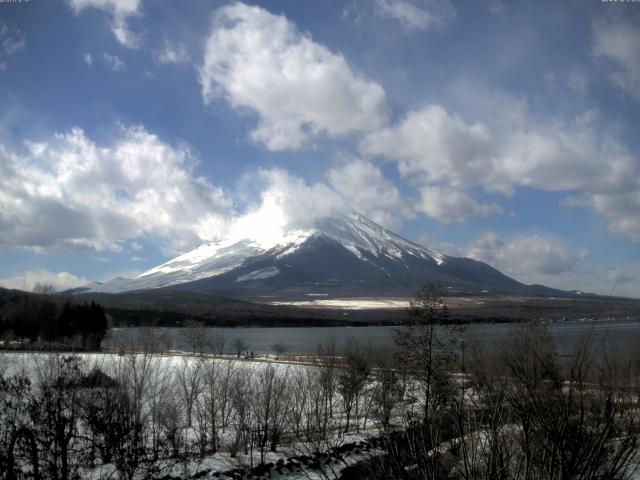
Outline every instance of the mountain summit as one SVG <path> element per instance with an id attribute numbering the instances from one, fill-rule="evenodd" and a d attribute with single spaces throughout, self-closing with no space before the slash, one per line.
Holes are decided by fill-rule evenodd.
<path id="1" fill-rule="evenodd" d="M 437 281 L 451 292 L 525 292 L 532 288 L 515 281 L 486 264 L 466 258 L 451 257 L 408 241 L 354 211 L 348 212 L 334 212 L 311 221 L 306 227 L 282 227 L 282 223 L 258 221 L 249 217 L 230 232 L 228 236 L 219 242 L 204 244 L 193 250 L 130 279 L 118 278 L 106 283 L 96 283 L 87 287 L 87 291 L 113 293 L 169 287 L 186 291 L 211 292 L 232 296 L 250 298 L 288 299 L 315 296 L 342 297 L 355 296 L 364 297 L 377 296 L 412 295 L 424 281 Z"/>

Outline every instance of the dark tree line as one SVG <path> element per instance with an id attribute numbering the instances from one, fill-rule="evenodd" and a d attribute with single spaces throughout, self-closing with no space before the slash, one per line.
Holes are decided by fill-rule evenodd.
<path id="1" fill-rule="evenodd" d="M 45 346 L 66 346 L 80 349 L 91 350 L 99 349 L 107 329 L 107 319 L 104 311 L 101 306 L 95 303 L 75 304 L 68 302 L 61 304 L 48 297 L 24 295 L 11 298 L 0 310 L 0 337 L 4 339 L 6 344 L 12 342 L 35 344 L 39 343 Z"/>

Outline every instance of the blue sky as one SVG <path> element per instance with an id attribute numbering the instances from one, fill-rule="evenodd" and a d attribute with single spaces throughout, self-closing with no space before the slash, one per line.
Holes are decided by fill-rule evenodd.
<path id="1" fill-rule="evenodd" d="M 259 207 L 264 197 L 277 198 L 291 223 L 307 220 L 327 208 L 349 205 L 410 239 L 447 253 L 481 259 L 522 281 L 593 292 L 640 297 L 640 3 L 588 1 L 542 2 L 457 2 L 450 0 L 349 0 L 341 2 L 287 1 L 233 3 L 218 1 L 153 2 L 148 0 L 33 0 L 0 6 L 0 285 L 27 288 L 42 280 L 62 288 L 141 272 L 202 242 L 220 238 L 237 219 Z"/>

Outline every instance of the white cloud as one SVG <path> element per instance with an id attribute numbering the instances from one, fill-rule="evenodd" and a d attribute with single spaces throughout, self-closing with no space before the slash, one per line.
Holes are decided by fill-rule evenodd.
<path id="1" fill-rule="evenodd" d="M 586 249 L 573 244 L 568 244 L 561 239 L 546 234 L 519 235 L 501 239 L 496 232 L 490 231 L 481 235 L 455 253 L 485 262 L 523 283 L 543 285 L 566 290 L 577 290 L 605 295 L 613 293 L 620 296 L 637 297 L 640 286 L 639 278 L 634 272 L 638 265 L 631 265 L 625 268 L 613 268 L 605 266 L 589 265 L 583 260 L 590 255 Z"/>
<path id="2" fill-rule="evenodd" d="M 76 14 L 87 8 L 95 8 L 107 12 L 111 17 L 111 27 L 112 31 L 119 43 L 129 48 L 137 48 L 140 43 L 139 38 L 128 28 L 128 19 L 133 16 L 140 15 L 140 6 L 141 0 L 67 0 L 70 5 Z"/>
<path id="3" fill-rule="evenodd" d="M 504 10 L 505 6 L 500 0 L 495 0 L 490 3 L 489 11 L 493 14 L 498 14 Z"/>
<path id="4" fill-rule="evenodd" d="M 465 253 L 467 257 L 476 259 L 487 263 L 509 275 L 526 282 L 539 282 L 542 277 L 557 275 L 574 269 L 585 254 L 583 250 L 577 252 L 569 247 L 562 241 L 553 237 L 544 235 L 523 235 L 504 240 L 500 239 L 495 232 L 491 231 L 485 233 L 474 240 L 467 248 Z"/>
<path id="5" fill-rule="evenodd" d="M 83 57 L 83 61 L 86 62 L 84 63 L 90 67 L 93 65 L 93 59 L 91 54 L 90 53 L 86 53 Z"/>
<path id="6" fill-rule="evenodd" d="M 448 219 L 447 209 L 456 213 L 456 206 L 467 206 L 458 212 L 463 219 L 465 210 L 473 216 L 499 213 L 498 205 L 485 205 L 481 208 L 475 208 L 478 204 L 470 199 L 468 192 L 479 187 L 485 191 L 510 195 L 521 186 L 547 191 L 576 193 L 583 196 L 581 202 L 607 218 L 612 231 L 625 236 L 634 242 L 640 243 L 640 217 L 637 213 L 640 184 L 640 160 L 606 128 L 599 125 L 597 112 L 587 112 L 569 121 L 530 114 L 525 103 L 509 97 L 499 95 L 470 102 L 470 111 L 482 112 L 475 121 L 469 121 L 439 105 L 429 105 L 409 113 L 397 124 L 368 135 L 359 143 L 361 152 L 397 163 L 400 174 L 406 181 L 420 189 L 426 189 L 428 202 L 423 202 L 423 209 L 435 218 Z M 440 192 L 449 198 L 435 198 Z"/>
<path id="7" fill-rule="evenodd" d="M 451 115 L 439 105 L 430 105 L 422 109 L 410 113 L 398 124 L 368 135 L 359 146 L 365 154 L 380 156 L 397 162 L 401 175 L 415 183 L 426 183 L 445 182 L 456 188 L 470 187 L 485 180 L 490 172 L 487 163 L 493 140 L 487 126 L 480 124 L 466 124 L 458 115 Z"/>
<path id="8" fill-rule="evenodd" d="M 174 44 L 165 39 L 163 49 L 157 52 L 156 53 L 156 60 L 162 64 L 177 64 L 189 62 L 189 55 L 184 45 L 182 44 Z"/>
<path id="9" fill-rule="evenodd" d="M 4 71 L 8 68 L 8 64 L 19 51 L 25 48 L 26 44 L 24 36 L 20 30 L 1 19 L 0 20 L 0 72 Z"/>
<path id="10" fill-rule="evenodd" d="M 145 236 L 161 237 L 165 251 L 170 253 L 181 252 L 201 242 L 218 239 L 233 208 L 221 190 L 204 178 L 194 175 L 196 160 L 186 145 L 172 146 L 140 127 L 121 128 L 118 137 L 107 145 L 97 145 L 78 128 L 40 143 L 26 142 L 27 154 L 15 153 L 0 144 L 0 230 L 4 233 L 0 238 L 0 247 L 8 248 L 19 247 L 46 250 L 62 248 L 69 249 L 120 250 L 122 242 Z"/>
<path id="11" fill-rule="evenodd" d="M 351 68 L 342 56 L 313 41 L 309 35 L 300 32 L 295 25 L 282 16 L 273 15 L 264 9 L 237 3 L 217 11 L 212 30 L 207 40 L 203 62 L 199 75 L 204 103 L 211 103 L 217 98 L 225 98 L 233 108 L 253 112 L 259 116 L 258 127 L 250 134 L 253 140 L 264 145 L 270 150 L 297 150 L 309 146 L 318 136 L 327 135 L 333 137 L 378 129 L 387 122 L 387 107 L 385 93 L 382 87 Z"/>
<path id="12" fill-rule="evenodd" d="M 355 158 L 348 161 L 339 167 L 330 170 L 327 175 L 331 186 L 355 209 L 384 227 L 394 230 L 400 227 L 405 219 L 414 217 L 413 212 L 396 187 L 387 180 L 379 169 L 369 162 Z"/>
<path id="13" fill-rule="evenodd" d="M 449 22 L 455 15 L 455 10 L 450 1 L 446 0 L 375 0 L 374 4 L 377 14 L 383 17 L 398 21 L 406 30 L 426 30 L 439 27 Z"/>
<path id="14" fill-rule="evenodd" d="M 124 71 L 126 68 L 126 64 L 116 55 L 112 55 L 105 52 L 103 55 L 103 59 L 106 67 L 113 71 Z"/>
<path id="15" fill-rule="evenodd" d="M 46 270 L 38 270 L 36 271 L 28 271 L 23 274 L 12 277 L 8 277 L 0 278 L 0 286 L 11 289 L 17 289 L 25 291 L 32 291 L 36 284 L 48 284 L 53 286 L 57 292 L 85 285 L 90 282 L 85 278 L 76 276 L 67 272 L 53 272 Z"/>
<path id="16" fill-rule="evenodd" d="M 458 115 L 450 113 L 438 105 L 428 105 L 421 109 L 411 112 L 398 124 L 366 137 L 359 148 L 365 153 L 397 161 L 400 173 L 418 183 L 444 183 L 455 188 L 470 188 L 480 186 L 486 190 L 510 194 L 516 186 L 525 186 L 550 191 L 566 191 L 588 189 L 607 191 L 630 186 L 638 167 L 637 160 L 626 147 L 604 132 L 600 132 L 589 116 L 579 117 L 570 122 L 548 119 L 532 120 L 526 111 L 510 115 L 504 112 L 518 107 L 507 105 L 496 105 L 490 110 L 500 121 L 467 122 Z"/>
<path id="17" fill-rule="evenodd" d="M 254 238 L 257 232 L 265 239 L 279 236 L 286 228 L 299 229 L 312 228 L 316 220 L 322 219 L 334 213 L 356 211 L 368 217 L 387 228 L 395 228 L 401 226 L 403 220 L 413 217 L 413 213 L 401 197 L 399 192 L 385 179 L 380 171 L 372 165 L 359 159 L 352 159 L 341 166 L 330 170 L 327 174 L 330 185 L 322 182 L 310 183 L 281 169 L 261 169 L 245 175 L 239 186 L 241 191 L 261 191 L 258 201 L 249 202 L 244 214 L 235 217 L 227 229 L 231 236 L 239 238 L 249 237 Z M 348 192 L 349 188 L 362 191 Z M 377 195 L 381 198 L 373 198 Z"/>
<path id="18" fill-rule="evenodd" d="M 266 208 L 273 208 L 277 209 L 282 218 L 283 225 L 289 225 L 301 228 L 307 227 L 313 224 L 314 220 L 324 217 L 335 211 L 345 209 L 346 205 L 340 195 L 323 183 L 317 183 L 309 185 L 299 177 L 291 175 L 280 169 L 262 170 L 257 171 L 257 176 L 264 184 L 261 195 L 260 206 L 253 212 Z"/>
<path id="19" fill-rule="evenodd" d="M 433 186 L 420 188 L 421 200 L 417 209 L 444 224 L 461 223 L 473 217 L 485 217 L 503 213 L 503 209 L 498 204 L 485 204 L 480 202 L 467 192 L 454 190 L 446 187 Z"/>
<path id="20" fill-rule="evenodd" d="M 629 94 L 634 99 L 640 103 L 640 53 L 640 31 L 637 25 L 627 20 L 604 19 L 594 23 L 593 31 L 594 35 L 593 53 L 598 57 L 604 58 L 612 64 L 613 68 L 609 76 L 612 84 Z"/>
<path id="21" fill-rule="evenodd" d="M 464 257 L 466 253 L 464 248 L 450 242 L 441 241 L 428 232 L 422 230 L 415 239 L 415 242 L 428 248 L 430 248 L 446 255 L 457 257 Z"/>
<path id="22" fill-rule="evenodd" d="M 568 77 L 566 81 L 567 87 L 572 91 L 580 95 L 584 94 L 587 90 L 588 80 L 587 76 L 581 73 L 576 72 L 572 72 Z"/>
<path id="23" fill-rule="evenodd" d="M 569 197 L 564 200 L 563 205 L 567 207 L 587 207 L 602 215 L 606 218 L 609 230 L 614 233 L 627 238 L 635 244 L 640 244 L 640 186 L 637 190 L 625 191 L 618 193 L 614 192 L 610 193 L 589 193 L 579 196 Z M 640 184 L 640 178 L 635 180 Z"/>
<path id="24" fill-rule="evenodd" d="M 615 268 L 608 266 L 597 266 L 585 261 L 591 254 L 584 248 L 570 244 L 563 240 L 549 234 L 524 234 L 513 236 L 502 236 L 492 230 L 478 236 L 465 246 L 440 241 L 429 233 L 423 232 L 417 238 L 418 243 L 451 256 L 472 258 L 485 262 L 517 280 L 527 284 L 538 284 L 566 290 L 577 290 L 605 295 L 609 295 L 615 286 L 614 295 L 637 297 L 640 286 L 640 278 L 633 272 L 638 271 L 638 262 L 623 268 Z"/>

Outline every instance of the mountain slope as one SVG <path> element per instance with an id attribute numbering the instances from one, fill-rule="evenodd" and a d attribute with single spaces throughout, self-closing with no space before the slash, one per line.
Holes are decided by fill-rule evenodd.
<path id="1" fill-rule="evenodd" d="M 113 293 L 168 287 L 185 291 L 210 292 L 238 297 L 294 298 L 304 296 L 388 296 L 413 294 L 418 286 L 426 281 L 437 281 L 452 292 L 480 292 L 487 290 L 502 292 L 529 293 L 535 288 L 524 285 L 481 262 L 465 258 L 450 257 L 410 242 L 354 212 L 334 213 L 311 222 L 307 228 L 284 228 L 271 226 L 239 229 L 220 242 L 204 244 L 194 250 L 130 279 L 115 279 L 106 283 L 89 285 L 85 291 Z"/>

